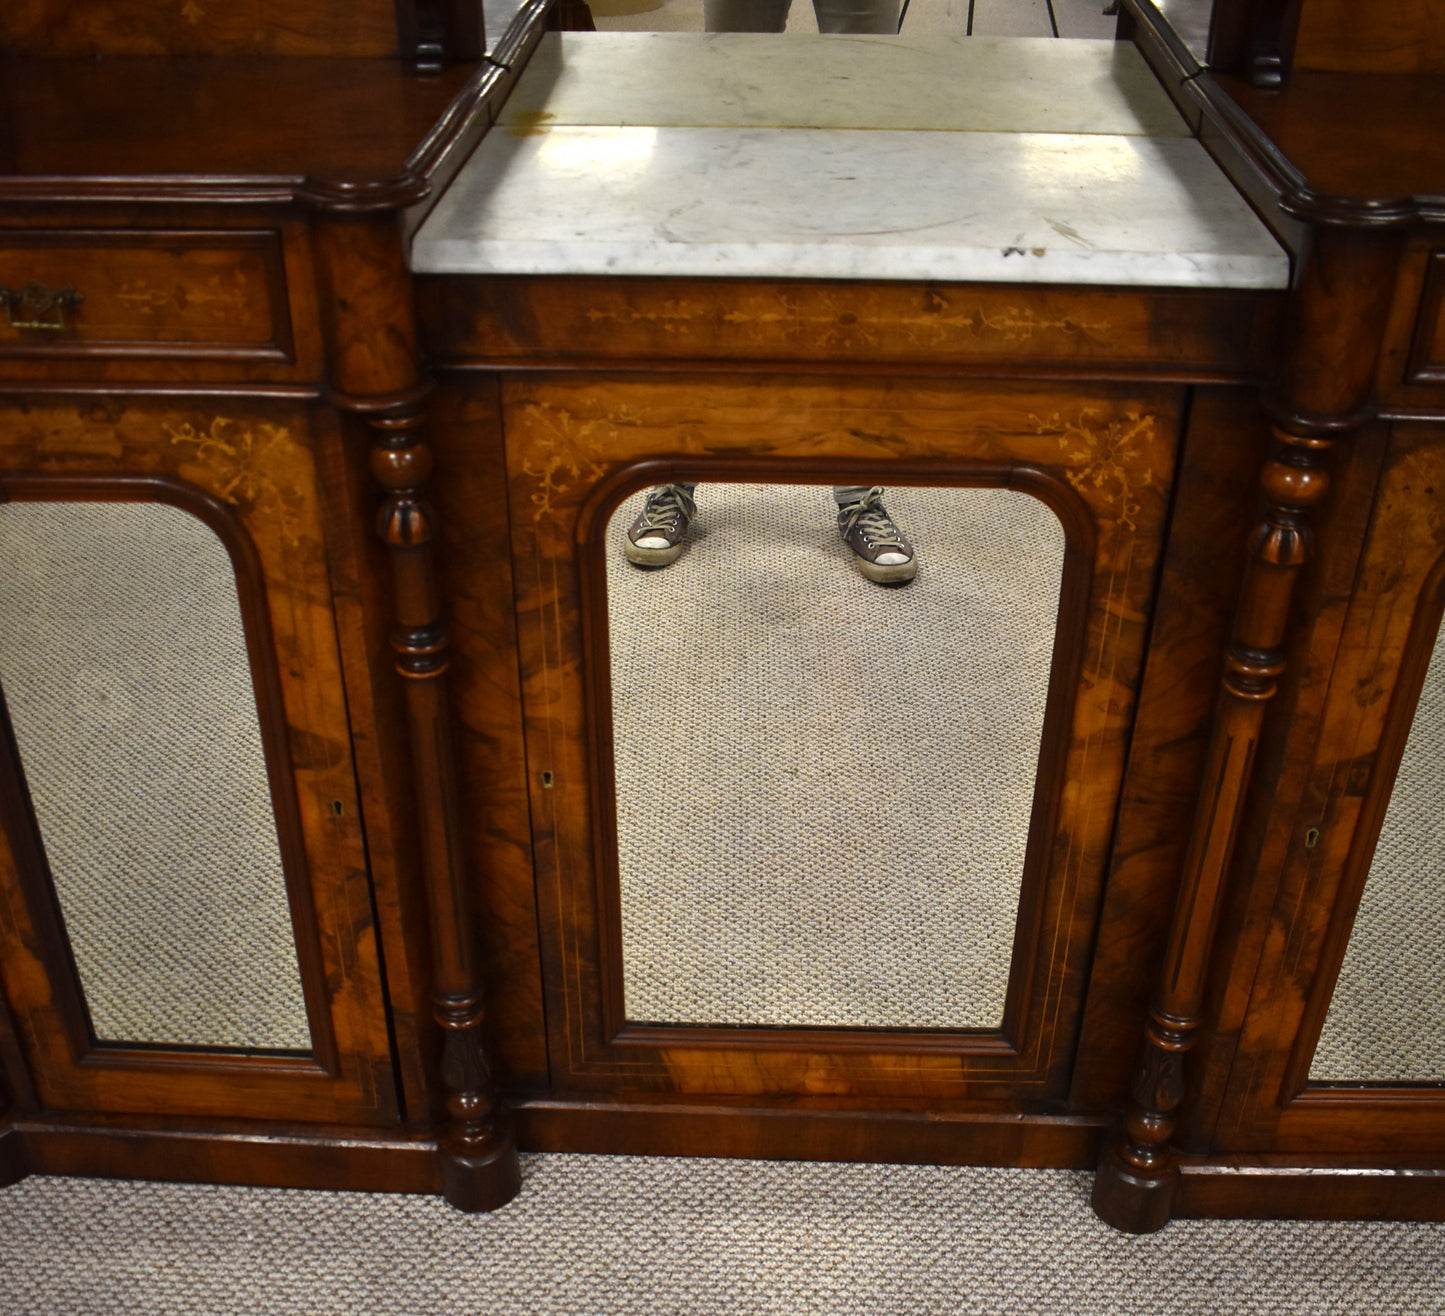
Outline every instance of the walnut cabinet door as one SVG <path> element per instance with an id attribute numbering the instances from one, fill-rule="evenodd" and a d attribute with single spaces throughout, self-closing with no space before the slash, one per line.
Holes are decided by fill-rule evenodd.
<path id="1" fill-rule="evenodd" d="M 1163 385 L 681 372 L 653 376 L 573 372 L 501 375 L 500 399 L 551 1092 L 584 1100 L 1044 1112 L 1064 1110 L 1168 507 L 1184 391 Z M 865 581 L 840 538 L 835 488 L 874 488 L 919 555 L 918 579 L 895 591 Z M 680 482 L 692 488 L 697 514 L 682 557 L 659 572 L 636 569 L 622 544 L 651 487 Z"/>
<path id="2" fill-rule="evenodd" d="M 1445 988 L 1445 924 L 1441 808 L 1445 792 L 1445 672 L 1440 624 L 1445 613 L 1445 443 L 1438 425 L 1401 422 L 1384 434 L 1379 482 L 1342 618 L 1317 617 L 1311 649 L 1331 646 L 1318 713 L 1293 719 L 1286 761 L 1305 764 L 1301 786 L 1271 808 L 1261 862 L 1246 888 L 1266 894 L 1249 912 L 1221 999 L 1225 1034 L 1237 1029 L 1237 1046 L 1214 1110 L 1216 1143 L 1224 1152 L 1353 1155 L 1365 1163 L 1419 1163 L 1445 1152 L 1445 1041 L 1441 1006 Z"/>
<path id="3" fill-rule="evenodd" d="M 0 416 L 0 818 L 0 978 L 40 1106 L 49 1111 L 370 1123 L 394 1118 L 397 1107 L 373 909 L 328 571 L 328 539 L 308 409 L 303 404 L 231 398 L 184 405 L 110 394 L 83 402 L 43 397 L 12 402 Z"/>

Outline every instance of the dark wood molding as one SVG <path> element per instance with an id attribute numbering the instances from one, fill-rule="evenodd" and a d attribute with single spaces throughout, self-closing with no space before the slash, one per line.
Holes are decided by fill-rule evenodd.
<path id="1" fill-rule="evenodd" d="M 796 1102 L 772 1107 L 702 1098 L 692 1102 L 671 1098 L 655 1102 L 516 1095 L 511 1100 L 520 1143 L 526 1150 L 624 1155 L 696 1155 L 705 1146 L 708 1156 L 776 1160 L 875 1161 L 903 1164 L 995 1165 L 1084 1169 L 1093 1163 L 1106 1128 L 1104 1118 L 941 1109 L 901 1110 L 875 1104 L 859 1109 L 805 1109 Z"/>
<path id="2" fill-rule="evenodd" d="M 551 17 L 558 7 L 557 0 L 526 0 L 505 32 L 495 35 L 487 54 L 488 60 L 509 71 L 519 71 L 548 26 Z M 564 8 L 572 0 L 561 0 L 561 4 Z"/>
<path id="3" fill-rule="evenodd" d="M 1362 1165 L 1341 1165 L 1337 1159 L 1290 1162 L 1284 1158 L 1263 1157 L 1183 1162 L 1175 1216 L 1197 1218 L 1434 1221 L 1445 1220 L 1445 1168 L 1428 1169 Z"/>
<path id="4" fill-rule="evenodd" d="M 577 525 L 582 647 L 596 884 L 602 1028 L 609 1045 L 655 1051 L 660 1045 L 911 1054 L 921 1050 L 937 1054 L 983 1055 L 1020 1062 L 1031 1013 L 1042 1006 L 1037 978 L 1046 885 L 1052 870 L 1057 815 L 1075 710 L 1074 703 L 1087 635 L 1088 603 L 1096 544 L 1093 516 L 1077 491 L 1060 474 L 1019 463 L 911 462 L 903 458 L 869 465 L 821 459 L 697 458 L 667 462 L 651 460 L 621 466 L 593 488 L 580 510 Z M 624 1014 L 621 887 L 618 855 L 605 535 L 614 510 L 638 489 L 679 479 L 702 482 L 923 485 L 953 488 L 1006 489 L 1028 494 L 1050 508 L 1064 529 L 1064 555 L 1045 710 L 1036 765 L 1029 828 L 1003 1015 L 998 1029 L 766 1028 L 651 1025 L 628 1021 Z"/>
<path id="5" fill-rule="evenodd" d="M 436 1193 L 440 1187 L 435 1139 L 364 1128 L 263 1122 L 127 1118 L 98 1114 L 70 1115 L 18 1116 L 10 1132 L 18 1139 L 24 1169 L 33 1174 L 323 1189 L 343 1191 Z"/>

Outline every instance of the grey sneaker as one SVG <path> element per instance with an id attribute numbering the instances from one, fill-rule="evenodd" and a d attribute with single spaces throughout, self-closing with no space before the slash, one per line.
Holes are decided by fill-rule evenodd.
<path id="1" fill-rule="evenodd" d="M 869 580 L 884 585 L 900 585 L 912 580 L 917 574 L 917 562 L 913 547 L 889 517 L 881 502 L 882 488 L 873 486 L 861 501 L 840 507 L 838 513 L 838 526 L 843 539 L 853 551 L 858 567 Z"/>
<path id="2" fill-rule="evenodd" d="M 685 537 L 696 512 L 695 500 L 686 489 L 676 484 L 665 484 L 650 490 L 643 510 L 629 529 L 624 545 L 625 555 L 630 562 L 642 568 L 659 568 L 669 565 L 681 554 Z"/>

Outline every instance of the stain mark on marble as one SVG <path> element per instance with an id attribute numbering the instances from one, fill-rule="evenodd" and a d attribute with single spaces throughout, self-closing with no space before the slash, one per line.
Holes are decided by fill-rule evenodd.
<path id="1" fill-rule="evenodd" d="M 555 113 L 539 110 L 519 112 L 506 126 L 507 133 L 512 136 L 519 137 L 545 135 L 548 130 L 548 121 L 557 119 Z"/>
<path id="2" fill-rule="evenodd" d="M 1046 217 L 1046 222 L 1059 234 L 1082 247 L 1092 249 L 1093 245 L 1075 229 L 1066 223 Z"/>

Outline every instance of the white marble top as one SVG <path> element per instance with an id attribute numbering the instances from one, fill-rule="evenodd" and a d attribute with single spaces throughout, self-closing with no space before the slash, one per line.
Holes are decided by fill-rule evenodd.
<path id="1" fill-rule="evenodd" d="M 413 267 L 423 273 L 549 273 L 840 278 L 1266 288 L 1287 286 L 1288 259 L 1199 145 L 1134 82 L 1136 53 L 1120 57 L 1108 43 L 1050 42 L 1050 81 L 993 79 L 989 96 L 964 93 L 977 48 L 911 47 L 906 96 L 895 79 L 864 75 L 904 48 L 896 39 L 803 36 L 610 34 L 569 36 L 547 40 L 525 72 L 497 127 L 488 134 L 415 238 Z M 886 52 L 802 96 L 798 69 L 825 59 L 829 49 Z M 1016 70 L 1036 41 L 994 42 Z M 916 107 L 947 106 L 943 127 L 917 128 Z M 1099 70 L 1119 69 L 1125 89 L 1110 99 Z"/>
<path id="2" fill-rule="evenodd" d="M 1021 38 L 937 38 L 800 34 L 764 36 L 684 33 L 556 33 L 545 37 L 498 121 L 503 124 L 628 126 L 781 127 L 1092 133 L 1188 137 L 1189 129 L 1133 44 L 1104 41 Z"/>

